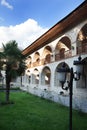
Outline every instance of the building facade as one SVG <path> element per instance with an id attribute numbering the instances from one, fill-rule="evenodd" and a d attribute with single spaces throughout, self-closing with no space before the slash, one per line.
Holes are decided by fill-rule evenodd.
<path id="1" fill-rule="evenodd" d="M 22 53 L 26 56 L 26 64 L 27 68 L 24 75 L 22 76 L 21 83 L 21 89 L 28 92 L 36 95 L 53 101 L 58 102 L 64 105 L 69 106 L 69 90 L 66 91 L 61 88 L 61 85 L 58 79 L 58 74 L 57 70 L 59 66 L 60 68 L 63 62 L 65 62 L 66 66 L 69 68 L 73 67 L 73 68 L 75 72 L 75 66 L 73 65 L 73 61 L 78 59 L 79 54 L 81 56 L 83 60 L 87 62 L 87 12 L 86 14 L 87 8 L 87 1 L 83 3 L 66 17 L 60 21 L 56 24 L 40 37 L 29 46 L 28 47 L 24 49 Z M 83 73 L 81 76 L 79 81 L 77 81 L 73 80 L 73 108 L 74 108 L 87 112 L 87 64 L 85 64 L 84 67 Z M 67 77 L 65 85 L 66 87 L 68 84 L 69 78 L 71 77 L 67 73 Z M 20 82 L 19 78 L 17 81 Z"/>

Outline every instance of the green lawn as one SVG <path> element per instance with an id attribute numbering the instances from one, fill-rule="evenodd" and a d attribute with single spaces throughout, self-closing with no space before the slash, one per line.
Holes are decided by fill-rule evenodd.
<path id="1" fill-rule="evenodd" d="M 12 92 L 10 96 L 10 99 L 15 102 L 15 104 L 7 105 L 0 105 L 0 130 L 69 130 L 68 126 L 69 118 L 69 110 L 68 108 L 53 102 L 42 99 L 41 99 L 38 97 L 32 95 L 25 92 Z M 73 130 L 87 130 L 87 114 L 81 113 L 77 111 L 73 111 Z M 4 100 L 4 95 L 1 91 L 0 94 L 0 101 Z"/>

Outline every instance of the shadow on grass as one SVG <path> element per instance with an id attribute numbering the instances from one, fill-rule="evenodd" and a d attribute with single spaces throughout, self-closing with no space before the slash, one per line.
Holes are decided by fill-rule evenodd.
<path id="1" fill-rule="evenodd" d="M 14 101 L 5 102 L 7 101 L 2 101 L 1 103 L 0 101 L 0 106 L 9 105 L 15 104 Z"/>

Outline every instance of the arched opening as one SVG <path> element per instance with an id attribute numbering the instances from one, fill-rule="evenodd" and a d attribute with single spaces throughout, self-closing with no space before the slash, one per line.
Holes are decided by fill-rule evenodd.
<path id="1" fill-rule="evenodd" d="M 28 78 L 28 82 L 30 85 L 31 81 L 31 73 L 29 69 L 27 69 L 26 72 L 26 74 Z"/>
<path id="2" fill-rule="evenodd" d="M 34 54 L 33 61 L 34 61 L 33 64 L 34 67 L 39 65 L 40 63 L 40 56 L 39 52 L 37 52 Z"/>
<path id="3" fill-rule="evenodd" d="M 54 75 L 55 79 L 54 77 L 55 82 L 54 80 L 54 85 L 57 87 L 61 87 L 61 84 L 58 79 L 58 71 L 57 73 L 58 68 L 61 68 L 63 63 L 65 62 L 61 62 L 60 65 L 59 63 L 55 70 L 55 77 Z M 66 80 L 65 87 L 70 79 L 70 74 L 68 72 L 66 76 Z M 64 64 L 66 64 L 66 68 L 70 68 L 69 67 L 67 63 Z"/>
<path id="4" fill-rule="evenodd" d="M 42 85 L 50 85 L 51 73 L 51 71 L 49 67 L 45 67 L 42 71 L 41 77 L 41 81 Z"/>
<path id="5" fill-rule="evenodd" d="M 85 24 L 81 29 L 78 34 L 77 39 L 77 54 L 79 54 L 87 52 L 87 24 Z"/>
<path id="6" fill-rule="evenodd" d="M 42 58 L 43 56 L 43 62 L 42 60 L 43 64 L 45 64 L 52 62 L 51 61 L 52 50 L 50 46 L 46 46 L 43 51 Z"/>
<path id="7" fill-rule="evenodd" d="M 80 81 L 79 79 L 76 83 L 76 87 L 79 88 L 87 88 L 87 57 L 82 60 L 85 61 L 83 72 L 83 73 L 80 77 Z"/>
<path id="8" fill-rule="evenodd" d="M 27 68 L 30 68 L 32 64 L 32 60 L 31 56 L 29 56 L 26 61 L 26 64 Z"/>
<path id="9" fill-rule="evenodd" d="M 55 60 L 59 60 L 64 58 L 68 58 L 71 57 L 71 43 L 70 39 L 66 36 L 62 38 L 61 38 L 57 44 L 55 50 L 56 55 L 55 56 Z"/>
<path id="10" fill-rule="evenodd" d="M 37 68 L 35 68 L 32 75 L 32 84 L 39 84 L 39 72 Z"/>

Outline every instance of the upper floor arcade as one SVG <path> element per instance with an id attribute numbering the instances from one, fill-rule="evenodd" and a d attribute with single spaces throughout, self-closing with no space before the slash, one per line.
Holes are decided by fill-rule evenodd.
<path id="1" fill-rule="evenodd" d="M 64 59 L 66 59 L 74 56 L 83 54 L 87 53 L 87 21 L 84 22 L 80 25 L 74 28 L 62 36 L 57 39 L 53 41 L 47 45 L 32 53 L 31 55 L 27 56 L 26 64 L 28 68 L 34 67 L 42 65 L 44 65 L 54 62 Z M 78 28 L 78 33 L 77 31 Z M 73 35 L 72 33 L 73 30 Z M 75 31 L 76 29 L 76 33 Z"/>
<path id="2" fill-rule="evenodd" d="M 87 1 L 85 2 L 84 2 L 77 8 L 66 17 L 60 21 L 51 28 L 44 34 L 31 44 L 31 45 L 24 49 L 22 53 L 25 55 L 26 55 L 27 59 L 26 62 L 27 68 L 31 68 L 34 67 L 48 64 L 53 62 L 60 61 L 60 60 L 69 58 L 74 56 L 79 55 L 86 53 L 87 53 L 87 16 L 86 12 L 87 8 Z"/>

